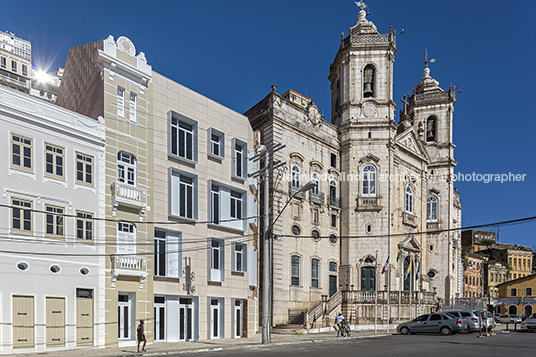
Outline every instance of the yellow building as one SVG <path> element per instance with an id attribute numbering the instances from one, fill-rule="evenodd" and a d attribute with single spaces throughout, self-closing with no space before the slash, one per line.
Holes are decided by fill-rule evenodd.
<path id="1" fill-rule="evenodd" d="M 498 293 L 498 299 L 494 300 L 493 304 L 497 306 L 497 312 L 503 313 L 514 314 L 521 316 L 527 316 L 532 314 L 536 309 L 536 274 L 533 274 L 506 282 L 497 285 Z"/>
<path id="2" fill-rule="evenodd" d="M 469 298 L 477 298 L 485 296 L 484 289 L 484 267 L 487 257 L 472 253 L 468 253 L 465 257 L 466 264 L 464 274 L 464 297 Z"/>
<path id="3" fill-rule="evenodd" d="M 491 263 L 486 264 L 484 268 L 485 288 L 490 298 L 494 299 L 498 298 L 498 290 L 497 285 L 507 281 L 507 275 L 508 271 L 506 267 L 501 263 Z"/>

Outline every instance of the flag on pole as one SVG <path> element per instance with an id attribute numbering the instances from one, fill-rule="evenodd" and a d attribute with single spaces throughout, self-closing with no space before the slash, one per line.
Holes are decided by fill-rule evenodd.
<path id="1" fill-rule="evenodd" d="M 407 278 L 411 271 L 412 267 L 412 262 L 410 259 L 410 262 L 404 276 L 404 279 L 408 279 Z"/>
<path id="2" fill-rule="evenodd" d="M 419 260 L 418 270 L 417 268 L 415 280 L 418 280 L 419 279 L 420 271 L 421 263 Z"/>
<path id="3" fill-rule="evenodd" d="M 402 250 L 400 244 L 399 246 L 399 250 L 397 256 L 397 263 L 401 257 L 402 253 Z"/>
<path id="4" fill-rule="evenodd" d="M 386 271 L 387 273 L 387 271 L 389 267 L 389 261 L 390 255 L 388 255 L 388 257 L 384 266 L 381 273 L 384 274 Z"/>

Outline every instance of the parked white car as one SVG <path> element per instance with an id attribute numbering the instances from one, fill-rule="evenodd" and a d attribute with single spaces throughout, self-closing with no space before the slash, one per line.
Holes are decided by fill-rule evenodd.
<path id="1" fill-rule="evenodd" d="M 536 333 L 536 313 L 534 313 L 526 318 L 525 320 L 521 322 L 520 326 L 521 330 L 531 331 L 535 331 Z"/>

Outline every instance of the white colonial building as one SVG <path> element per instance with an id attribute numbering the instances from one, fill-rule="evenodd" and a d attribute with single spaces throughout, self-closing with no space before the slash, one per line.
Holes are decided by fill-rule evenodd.
<path id="1" fill-rule="evenodd" d="M 104 130 L 102 120 L 93 119 L 59 107 L 20 91 L 0 86 L 0 130 L 3 138 L 0 142 L 0 164 L 3 168 L 0 173 L 1 203 L 0 225 L 1 229 L 0 246 L 1 265 L 0 286 L 0 354 L 45 352 L 65 349 L 84 348 L 88 346 L 104 347 L 104 223 L 94 218 L 104 218 Z"/>

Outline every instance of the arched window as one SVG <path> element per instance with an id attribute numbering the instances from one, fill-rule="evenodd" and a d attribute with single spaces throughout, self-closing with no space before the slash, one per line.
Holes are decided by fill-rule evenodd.
<path id="1" fill-rule="evenodd" d="M 311 193 L 316 194 L 314 195 L 319 195 L 319 192 L 320 176 L 317 172 L 313 172 L 312 175 L 312 180 L 315 181 L 316 185 L 315 186 L 311 191 Z"/>
<path id="2" fill-rule="evenodd" d="M 118 176 L 118 181 L 129 185 L 136 186 L 136 161 L 135 156 L 131 154 L 126 152 L 120 151 L 117 156 L 118 164 L 117 162 Z"/>
<path id="3" fill-rule="evenodd" d="M 363 169 L 363 183 L 362 190 L 363 188 L 362 195 L 364 197 L 375 197 L 376 195 L 376 168 L 372 165 L 368 164 L 370 165 L 366 165 Z"/>
<path id="4" fill-rule="evenodd" d="M 292 166 L 292 170 L 291 187 L 294 189 L 300 189 L 300 168 L 298 165 L 294 165 Z"/>
<path id="5" fill-rule="evenodd" d="M 525 305 L 524 310 L 524 316 L 525 316 L 529 317 L 528 316 L 532 315 L 532 311 L 533 311 L 532 305 Z"/>
<path id="6" fill-rule="evenodd" d="M 432 142 L 436 141 L 436 126 L 437 120 L 435 116 L 432 116 L 427 119 L 426 126 L 426 141 L 428 142 Z"/>
<path id="7" fill-rule="evenodd" d="M 433 196 L 429 196 L 427 199 L 427 221 L 430 222 L 436 222 L 438 218 L 437 217 L 438 200 L 437 197 Z"/>
<path id="8" fill-rule="evenodd" d="M 295 286 L 299 286 L 300 284 L 300 256 L 295 255 L 291 255 L 291 285 Z"/>
<path id="9" fill-rule="evenodd" d="M 337 203 L 337 183 L 334 179 L 330 180 L 330 184 L 329 199 L 330 205 L 334 206 L 338 206 Z"/>
<path id="10" fill-rule="evenodd" d="M 364 68 L 363 77 L 363 97 L 374 97 L 374 91 L 375 73 L 375 69 L 373 65 L 369 64 Z"/>
<path id="11" fill-rule="evenodd" d="M 508 309 L 508 314 L 512 314 L 517 315 L 517 306 L 515 305 L 510 305 Z"/>
<path id="12" fill-rule="evenodd" d="M 406 189 L 405 200 L 405 208 L 406 212 L 413 214 L 413 191 L 411 187 L 411 186 L 408 185 Z"/>

